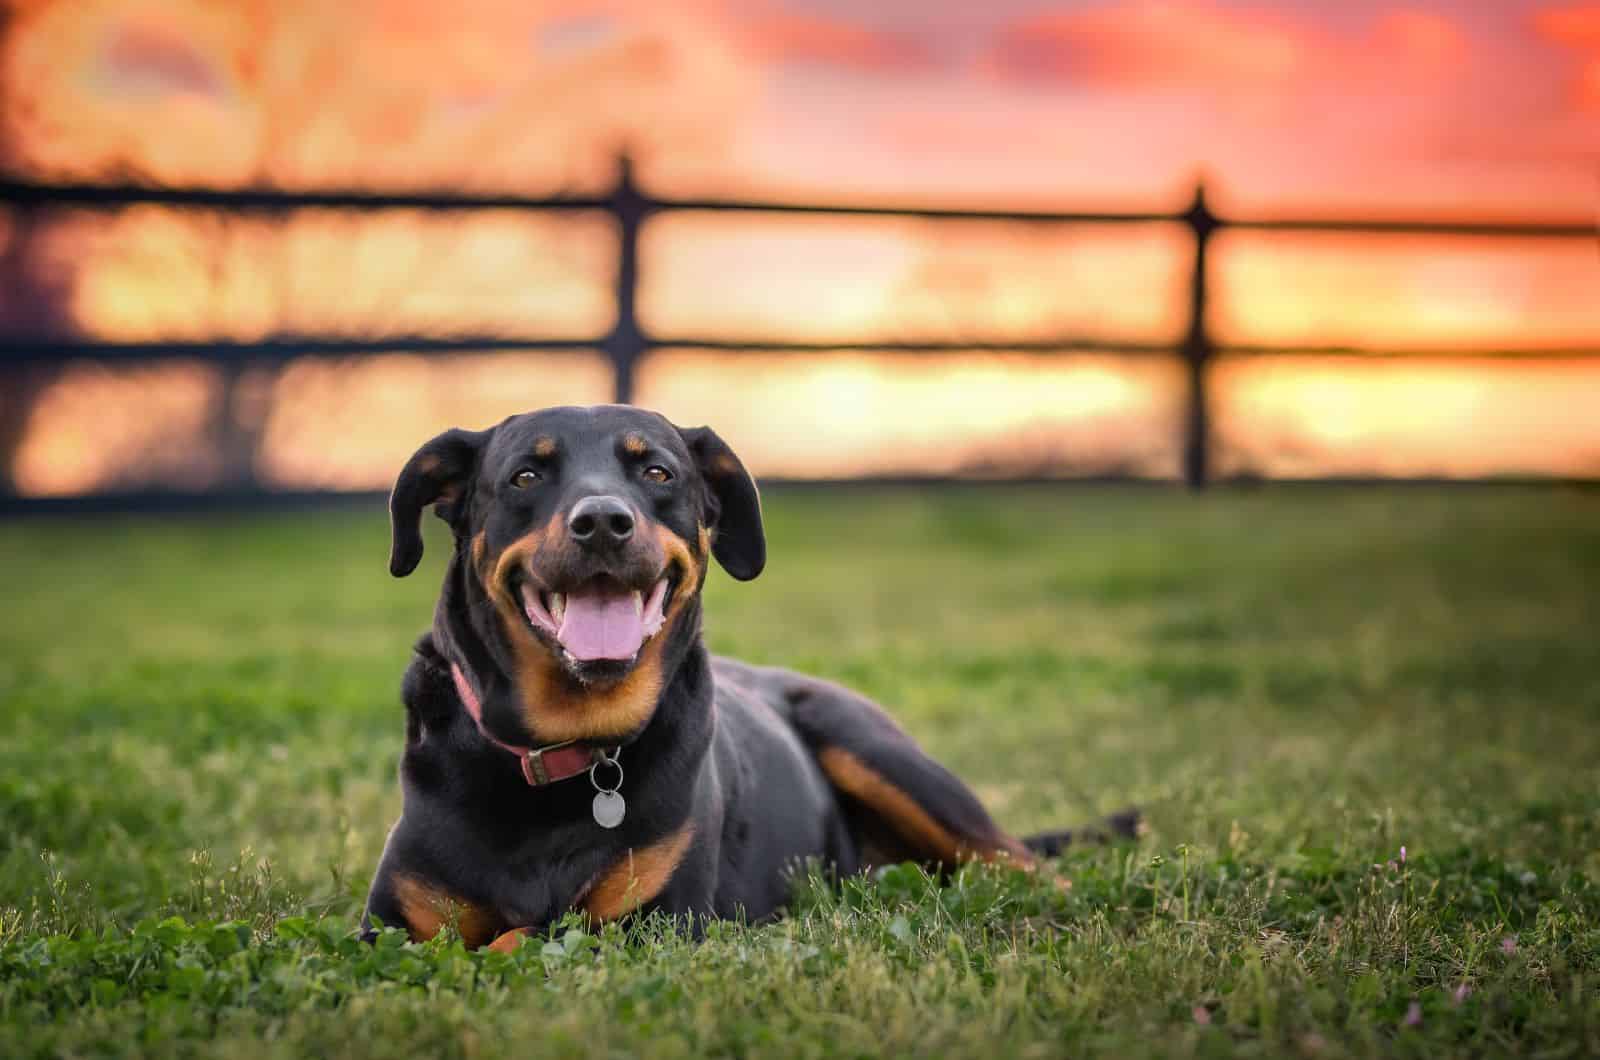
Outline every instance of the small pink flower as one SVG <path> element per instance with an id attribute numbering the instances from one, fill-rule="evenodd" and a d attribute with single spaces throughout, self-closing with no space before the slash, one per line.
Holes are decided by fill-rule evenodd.
<path id="1" fill-rule="evenodd" d="M 1195 1023 L 1202 1026 L 1210 1025 L 1211 1021 L 1211 1014 L 1208 1008 L 1203 1005 L 1195 1005 L 1192 1009 L 1192 1017 Z"/>
<path id="2" fill-rule="evenodd" d="M 1387 869 L 1392 872 L 1397 871 L 1398 866 L 1394 860 L 1387 861 Z"/>
<path id="3" fill-rule="evenodd" d="M 1471 989 L 1467 983 L 1462 981 L 1452 993 L 1453 1004 L 1460 1006 L 1471 993 Z"/>
<path id="4" fill-rule="evenodd" d="M 1417 1027 L 1422 1025 L 1422 1012 L 1420 1003 L 1416 1001 L 1412 1001 L 1409 1005 L 1401 1025 L 1408 1027 Z"/>
<path id="5" fill-rule="evenodd" d="M 1399 860 L 1402 865 L 1404 865 L 1407 859 L 1407 849 L 1403 844 L 1400 848 L 1399 856 Z"/>
<path id="6" fill-rule="evenodd" d="M 1517 942 L 1515 936 L 1506 936 L 1501 940 L 1500 947 L 1503 953 L 1507 955 L 1514 955 L 1517 951 Z"/>

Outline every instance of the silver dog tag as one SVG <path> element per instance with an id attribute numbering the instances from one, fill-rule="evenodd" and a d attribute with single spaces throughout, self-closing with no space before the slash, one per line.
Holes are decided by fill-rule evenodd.
<path id="1" fill-rule="evenodd" d="M 626 811 L 626 802 L 619 792 L 612 790 L 603 790 L 596 793 L 592 803 L 592 814 L 596 823 L 607 829 L 616 828 L 624 819 Z"/>

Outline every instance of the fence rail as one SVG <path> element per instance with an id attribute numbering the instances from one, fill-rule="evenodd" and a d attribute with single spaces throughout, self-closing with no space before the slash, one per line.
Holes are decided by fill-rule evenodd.
<path id="1" fill-rule="evenodd" d="M 229 363 L 323 355 L 484 351 L 604 351 L 613 369 L 615 401 L 631 402 L 638 363 L 657 349 L 815 353 L 862 351 L 907 354 L 998 351 L 1049 354 L 1104 353 L 1179 357 L 1185 367 L 1186 389 L 1181 437 L 1183 478 L 1191 488 L 1203 488 L 1212 477 L 1209 366 L 1218 355 L 1547 359 L 1600 358 L 1600 341 L 1593 346 L 1462 349 L 1218 344 L 1207 327 L 1210 240 L 1221 230 L 1548 240 L 1600 239 L 1600 223 L 1315 217 L 1230 217 L 1213 212 L 1201 184 L 1184 210 L 1165 212 L 1100 212 L 961 209 L 652 196 L 637 185 L 629 160 L 623 158 L 613 187 L 605 195 L 542 197 L 441 192 L 379 193 L 361 190 L 290 191 L 259 188 L 221 189 L 0 181 L 0 207 L 21 211 L 67 207 L 108 211 L 143 205 L 273 214 L 317 209 L 458 211 L 605 212 L 616 222 L 618 247 L 614 325 L 605 334 L 567 337 L 503 335 L 397 335 L 371 339 L 289 334 L 248 342 L 218 341 L 107 342 L 0 336 L 0 366 L 80 358 L 113 361 L 193 358 Z M 898 341 L 856 340 L 801 342 L 650 334 L 638 319 L 639 239 L 644 222 L 654 215 L 672 212 L 783 214 L 1085 226 L 1168 224 L 1186 227 L 1192 240 L 1184 329 L 1175 343 L 1123 341 L 1092 335 L 1065 335 L 1028 340 Z"/>

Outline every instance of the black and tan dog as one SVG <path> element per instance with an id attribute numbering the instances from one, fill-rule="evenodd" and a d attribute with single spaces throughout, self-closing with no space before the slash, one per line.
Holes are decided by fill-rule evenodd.
<path id="1" fill-rule="evenodd" d="M 555 408 L 511 418 L 487 431 L 450 430 L 425 444 L 404 467 L 391 495 L 393 575 L 407 576 L 421 559 L 420 513 L 432 503 L 456 538 L 431 630 L 419 642 L 402 687 L 409 718 L 402 766 L 403 813 L 389 837 L 368 901 L 367 915 L 426 939 L 453 922 L 469 945 L 509 946 L 575 908 L 604 921 L 639 909 L 759 920 L 777 911 L 788 894 L 790 871 L 809 859 L 842 874 L 901 859 L 947 868 L 970 858 L 1028 864 L 1060 847 L 1066 832 L 1018 840 L 1002 832 L 963 783 L 926 755 L 876 704 L 822 680 L 709 656 L 701 640 L 700 593 L 711 557 L 740 581 L 755 578 L 765 565 L 765 541 L 756 486 L 737 457 L 709 428 L 679 429 L 658 415 L 629 407 Z"/>

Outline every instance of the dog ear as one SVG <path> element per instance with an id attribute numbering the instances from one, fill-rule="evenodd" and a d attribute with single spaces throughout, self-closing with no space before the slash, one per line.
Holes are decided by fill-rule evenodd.
<path id="1" fill-rule="evenodd" d="M 420 527 L 422 508 L 434 504 L 436 513 L 448 522 L 454 523 L 479 454 L 492 432 L 451 429 L 428 441 L 408 461 L 398 476 L 390 498 L 392 544 L 389 568 L 394 577 L 404 577 L 413 571 L 421 560 L 424 548 Z"/>
<path id="2" fill-rule="evenodd" d="M 751 580 L 760 574 L 765 565 L 766 547 L 759 495 L 754 480 L 728 445 L 709 427 L 680 429 L 680 433 L 695 461 L 707 490 L 707 518 L 714 532 L 712 552 L 722 567 L 737 580 Z"/>

